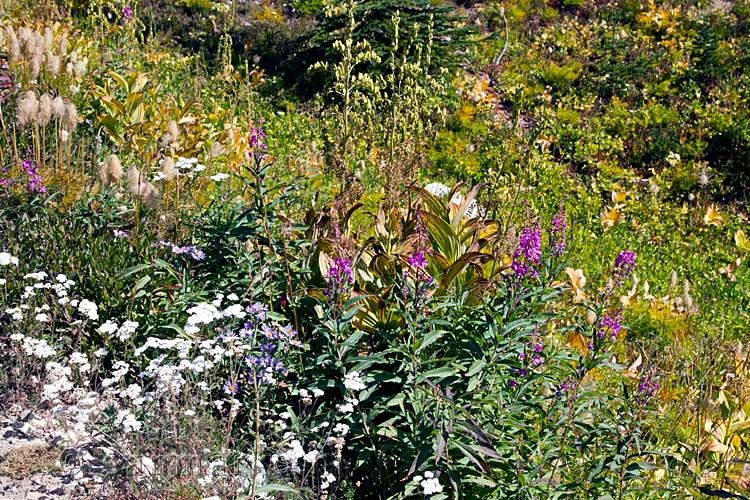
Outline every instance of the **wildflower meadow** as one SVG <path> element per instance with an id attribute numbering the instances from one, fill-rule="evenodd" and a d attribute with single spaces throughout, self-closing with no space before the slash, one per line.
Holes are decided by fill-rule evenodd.
<path id="1" fill-rule="evenodd" d="M 750 2 L 746 0 L 403 0 L 0 0 L 0 499 L 336 500 L 669 499 L 750 498 L 750 225 Z"/>

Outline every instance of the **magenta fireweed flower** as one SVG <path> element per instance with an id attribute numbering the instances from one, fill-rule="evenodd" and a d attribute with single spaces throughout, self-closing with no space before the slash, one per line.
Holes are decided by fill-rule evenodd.
<path id="1" fill-rule="evenodd" d="M 636 254 L 629 250 L 622 250 L 615 259 L 614 267 L 615 267 L 614 273 L 617 280 L 621 282 L 625 280 L 631 274 L 635 267 Z"/>
<path id="2" fill-rule="evenodd" d="M 329 269 L 326 275 L 326 278 L 330 287 L 333 287 L 333 285 L 340 286 L 348 284 L 353 284 L 354 280 L 352 274 L 351 263 L 349 259 L 345 257 L 338 257 L 334 259 L 333 265 Z"/>
<path id="3" fill-rule="evenodd" d="M 550 242 L 550 251 L 552 255 L 558 257 L 562 255 L 566 248 L 566 231 L 567 227 L 566 220 L 566 214 L 564 209 L 562 206 L 551 222 L 551 225 L 548 231 Z"/>
<path id="4" fill-rule="evenodd" d="M 262 128 L 262 120 L 258 127 L 250 127 L 248 135 L 248 145 L 253 149 L 252 155 L 262 160 L 266 155 L 267 151 L 266 141 L 267 137 Z"/>
<path id="5" fill-rule="evenodd" d="M 597 334 L 600 339 L 604 337 L 606 333 L 610 334 L 613 340 L 617 340 L 616 339 L 621 329 L 620 318 L 621 320 L 620 313 L 619 313 L 614 316 L 605 316 L 601 318 L 599 328 Z"/>
<path id="6" fill-rule="evenodd" d="M 517 277 L 521 277 L 530 276 L 535 277 L 539 273 L 532 267 L 539 264 L 541 256 L 541 232 L 539 228 L 533 228 L 527 227 L 522 230 L 518 244 L 513 256 L 514 257 L 511 268 Z"/>
<path id="7" fill-rule="evenodd" d="M 427 265 L 427 260 L 423 250 L 419 250 L 407 258 L 409 265 L 419 270 L 424 270 Z"/>
<path id="8" fill-rule="evenodd" d="M 636 389 L 636 401 L 643 405 L 647 404 L 659 388 L 659 384 L 654 379 L 654 369 L 650 369 L 643 372 Z"/>

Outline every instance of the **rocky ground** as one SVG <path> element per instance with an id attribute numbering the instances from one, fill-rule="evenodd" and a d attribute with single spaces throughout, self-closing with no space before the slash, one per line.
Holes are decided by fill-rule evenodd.
<path id="1" fill-rule="evenodd" d="M 19 406 L 0 410 L 0 500 L 46 500 L 80 499 L 84 500 L 126 498 L 114 491 L 105 480 L 106 464 L 113 453 L 94 436 L 74 431 L 73 423 L 60 408 L 49 410 L 36 409 L 32 411 Z"/>

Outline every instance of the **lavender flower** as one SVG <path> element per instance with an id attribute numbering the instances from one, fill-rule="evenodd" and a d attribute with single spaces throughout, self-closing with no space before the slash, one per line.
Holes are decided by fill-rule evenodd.
<path id="1" fill-rule="evenodd" d="M 192 259 L 196 261 L 200 261 L 204 260 L 206 256 L 204 252 L 195 246 L 179 246 L 163 240 L 159 242 L 159 246 L 160 245 L 171 249 L 172 253 L 179 255 L 189 255 Z"/>
<path id="2" fill-rule="evenodd" d="M 239 384 L 233 381 L 227 380 L 224 385 L 223 388 L 224 392 L 228 395 L 236 395 L 239 389 Z"/>
<path id="3" fill-rule="evenodd" d="M 519 242 L 513 256 L 514 258 L 511 267 L 514 274 L 520 278 L 528 276 L 536 277 L 538 273 L 532 266 L 539 264 L 541 256 L 541 232 L 539 228 L 533 228 L 527 227 L 522 229 Z"/>

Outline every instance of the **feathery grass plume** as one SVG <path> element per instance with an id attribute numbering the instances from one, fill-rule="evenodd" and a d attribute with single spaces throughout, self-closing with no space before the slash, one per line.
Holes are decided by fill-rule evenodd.
<path id="1" fill-rule="evenodd" d="M 68 44 L 67 33 L 63 33 L 58 42 L 57 47 L 57 54 L 60 58 L 64 58 L 67 54 Z"/>
<path id="2" fill-rule="evenodd" d="M 50 77 L 55 78 L 59 75 L 61 63 L 60 57 L 55 54 L 51 51 L 47 51 L 45 57 L 45 69 Z"/>
<path id="3" fill-rule="evenodd" d="M 38 77 L 42 66 L 44 51 L 44 37 L 40 34 L 33 32 L 27 47 L 27 59 L 29 60 L 30 64 L 29 70 L 31 78 L 34 79 Z"/>
<path id="4" fill-rule="evenodd" d="M 20 127 L 24 127 L 28 124 L 34 122 L 38 114 L 39 104 L 37 97 L 33 91 L 29 90 L 23 94 L 17 103 L 17 120 Z"/>
<path id="5" fill-rule="evenodd" d="M 72 133 L 75 129 L 78 123 L 79 119 L 76 107 L 72 102 L 66 104 L 64 112 L 61 118 L 62 124 L 63 129 L 69 133 Z"/>
<path id="6" fill-rule="evenodd" d="M 33 35 L 31 31 L 28 27 L 24 26 L 20 27 L 17 33 L 22 53 L 26 56 L 30 55 L 33 50 Z"/>
<path id="7" fill-rule="evenodd" d="M 51 120 L 52 116 L 52 100 L 51 96 L 45 93 L 41 95 L 38 101 L 38 111 L 36 117 L 36 123 L 43 127 L 47 126 Z"/>
<path id="8" fill-rule="evenodd" d="M 166 181 L 170 181 L 176 178 L 177 174 L 177 170 L 175 169 L 175 165 L 174 160 L 170 157 L 165 157 L 162 161 L 162 170 L 164 177 Z"/>
<path id="9" fill-rule="evenodd" d="M 175 120 L 171 120 L 168 122 L 167 129 L 168 132 L 171 137 L 171 142 L 177 142 L 180 136 L 180 132 L 177 124 Z"/>
<path id="10" fill-rule="evenodd" d="M 61 119 L 65 113 L 66 105 L 62 97 L 58 96 L 53 99 L 52 104 L 52 109 L 53 117 Z"/>
<path id="11" fill-rule="evenodd" d="M 12 64 L 17 63 L 21 56 L 21 46 L 15 31 L 11 26 L 6 26 L 6 35 L 8 39 L 9 62 Z"/>
<path id="12" fill-rule="evenodd" d="M 677 286 L 678 278 L 676 271 L 672 270 L 670 274 L 670 282 L 669 287 L 670 285 L 670 290 L 674 290 Z"/>
<path id="13" fill-rule="evenodd" d="M 212 142 L 209 152 L 209 159 L 213 159 L 219 156 L 224 153 L 224 149 L 221 143 L 217 141 L 213 143 Z"/>
<path id="14" fill-rule="evenodd" d="M 120 159 L 114 154 L 110 154 L 105 160 L 99 170 L 98 175 L 100 181 L 103 187 L 106 188 L 116 184 L 119 184 L 123 175 L 123 171 Z"/>
<path id="15" fill-rule="evenodd" d="M 141 200 L 147 207 L 151 208 L 157 205 L 160 200 L 160 194 L 157 188 L 143 178 L 140 172 L 135 166 L 131 165 L 127 173 L 127 180 L 128 188 L 133 195 L 141 199 Z"/>
<path id="16" fill-rule="evenodd" d="M 51 50 L 53 46 L 54 42 L 54 37 L 53 32 L 51 27 L 47 26 L 44 30 L 43 41 L 43 48 L 46 53 Z"/>

